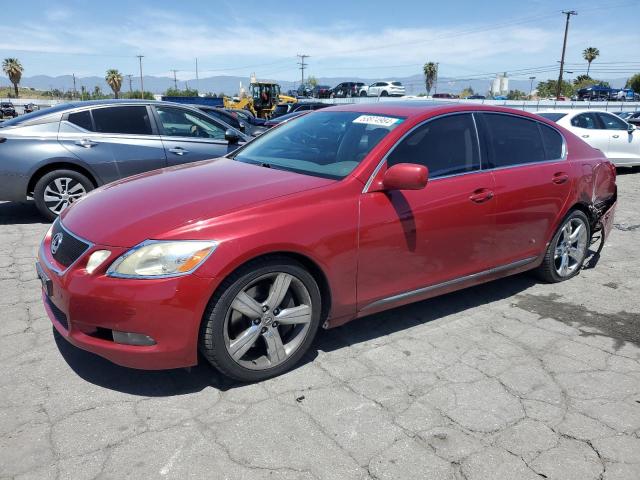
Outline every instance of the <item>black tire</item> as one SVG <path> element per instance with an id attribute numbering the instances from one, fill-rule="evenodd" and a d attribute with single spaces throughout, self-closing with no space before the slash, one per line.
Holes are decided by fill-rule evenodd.
<path id="1" fill-rule="evenodd" d="M 50 172 L 41 177 L 37 182 L 34 189 L 33 196 L 36 206 L 39 211 L 44 217 L 50 221 L 54 221 L 59 214 L 52 210 L 52 206 L 51 202 L 47 203 L 45 199 L 45 191 L 47 187 L 58 179 L 72 179 L 74 189 L 76 184 L 80 184 L 85 194 L 94 189 L 93 183 L 84 175 L 76 171 L 64 169 Z M 74 198 L 70 203 L 78 199 Z"/>
<path id="2" fill-rule="evenodd" d="M 388 92 L 386 91 L 382 91 L 381 94 L 381 96 L 385 97 L 389 96 Z"/>
<path id="3" fill-rule="evenodd" d="M 367 96 L 367 92 L 365 91 L 361 91 L 360 93 L 360 97 L 365 97 Z"/>
<path id="4" fill-rule="evenodd" d="M 282 374 L 295 366 L 312 344 L 321 320 L 322 302 L 320 290 L 313 276 L 299 263 L 287 257 L 275 256 L 250 262 L 241 267 L 224 280 L 211 299 L 203 317 L 199 338 L 199 348 L 204 357 L 221 373 L 231 378 L 244 382 L 258 382 Z M 310 294 L 312 311 L 309 328 L 303 340 L 287 359 L 273 367 L 262 369 L 253 369 L 245 368 L 233 359 L 225 343 L 225 328 L 227 315 L 235 298 L 245 286 L 265 275 L 282 272 L 289 274 L 300 280 Z"/>
<path id="5" fill-rule="evenodd" d="M 586 215 L 580 210 L 573 210 L 563 219 L 548 246 L 541 265 L 535 270 L 535 274 L 542 280 L 549 283 L 558 283 L 569 279 L 579 274 L 585 259 L 590 244 L 591 234 L 589 221 Z M 556 249 L 563 232 L 564 227 L 575 219 L 583 223 L 586 230 L 586 242 L 583 248 L 582 257 L 573 270 L 566 275 L 560 275 L 557 269 L 556 260 Z"/>

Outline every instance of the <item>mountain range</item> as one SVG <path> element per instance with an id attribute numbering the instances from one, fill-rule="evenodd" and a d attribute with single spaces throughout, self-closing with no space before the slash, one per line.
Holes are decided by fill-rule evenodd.
<path id="1" fill-rule="evenodd" d="M 237 93 L 241 82 L 246 88 L 249 84 L 249 77 L 233 76 L 213 76 L 204 78 L 177 81 L 178 88 L 182 89 L 186 87 L 198 89 L 200 93 L 223 93 L 230 95 Z M 23 77 L 20 83 L 20 87 L 29 87 L 39 90 L 47 90 L 58 89 L 63 91 L 72 90 L 74 86 L 73 77 L 69 75 L 55 76 L 38 75 L 29 77 Z M 458 93 L 465 88 L 470 86 L 476 93 L 485 94 L 490 88 L 491 80 L 487 79 L 477 80 L 462 80 L 443 77 L 437 82 L 437 92 L 448 93 Z M 174 78 L 154 76 L 143 76 L 145 90 L 160 94 L 174 86 Z M 414 95 L 425 91 L 424 78 L 420 73 L 416 75 L 392 79 L 402 82 L 408 95 Z M 91 76 L 75 78 L 77 92 L 83 86 L 89 91 L 93 91 L 95 86 L 99 86 L 103 92 L 107 93 L 111 91 L 103 77 Z M 320 77 L 317 84 L 333 86 L 345 81 L 359 81 L 368 85 L 378 80 L 392 80 L 389 78 Z M 530 80 L 509 79 L 509 89 L 516 89 L 526 92 L 530 90 Z M 283 92 L 297 88 L 300 82 L 277 80 Z M 615 79 L 605 79 L 614 87 L 623 87 L 627 78 L 617 78 Z M 140 89 L 139 77 L 131 77 L 132 90 Z M 125 92 L 129 90 L 129 78 L 124 77 L 121 91 Z M 0 85 L 5 86 L 10 84 L 6 77 L 0 77 Z"/>

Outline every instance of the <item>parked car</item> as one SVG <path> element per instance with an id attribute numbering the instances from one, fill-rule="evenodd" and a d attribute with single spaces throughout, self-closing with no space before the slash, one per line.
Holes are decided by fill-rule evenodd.
<path id="1" fill-rule="evenodd" d="M 452 99 L 457 98 L 456 96 L 450 93 L 434 93 L 432 96 L 433 99 Z"/>
<path id="2" fill-rule="evenodd" d="M 330 96 L 332 98 L 340 98 L 355 97 L 359 96 L 360 90 L 366 85 L 362 82 L 342 82 L 331 89 Z"/>
<path id="3" fill-rule="evenodd" d="M 637 127 L 640 127 L 640 111 L 635 111 L 637 112 L 633 112 L 625 118 L 623 118 L 625 121 Z"/>
<path id="4" fill-rule="evenodd" d="M 16 111 L 14 105 L 10 102 L 1 102 L 0 105 L 0 118 L 11 117 L 15 117 L 16 115 Z"/>
<path id="5" fill-rule="evenodd" d="M 265 122 L 265 119 L 254 116 L 253 113 L 248 110 L 242 109 L 228 109 L 226 110 L 236 114 L 243 119 L 249 123 L 254 126 L 263 126 Z"/>
<path id="6" fill-rule="evenodd" d="M 486 96 L 482 95 L 474 94 L 475 95 L 470 95 L 466 97 L 465 98 L 465 99 L 469 99 L 482 100 L 486 99 Z"/>
<path id="7" fill-rule="evenodd" d="M 280 374 L 296 365 L 309 349 L 319 328 L 337 327 L 352 319 L 531 269 L 547 282 L 561 282 L 580 273 L 594 232 L 599 231 L 606 238 L 612 226 L 616 199 L 615 168 L 603 155 L 560 126 L 527 112 L 469 104 L 448 106 L 414 102 L 345 105 L 303 115 L 264 134 L 224 158 L 149 173 L 104 186 L 64 212 L 46 234 L 39 249 L 37 270 L 43 286 L 43 305 L 56 330 L 70 343 L 124 366 L 145 369 L 187 367 L 198 363 L 198 351 L 224 374 L 242 381 L 258 381 Z"/>
<path id="8" fill-rule="evenodd" d="M 302 101 L 295 103 L 290 103 L 278 104 L 275 109 L 271 116 L 271 120 L 279 117 L 290 113 L 299 112 L 322 109 L 332 105 L 320 102 Z"/>
<path id="9" fill-rule="evenodd" d="M 326 85 L 316 85 L 312 90 L 312 95 L 310 95 L 314 98 L 329 98 L 332 90 L 330 86 Z"/>
<path id="10" fill-rule="evenodd" d="M 23 113 L 31 113 L 39 108 L 38 107 L 38 106 L 33 103 L 27 103 L 29 104 L 25 104 L 23 108 Z"/>
<path id="11" fill-rule="evenodd" d="M 374 97 L 383 96 L 405 96 L 405 88 L 400 81 L 380 81 L 372 84 L 367 87 L 362 87 L 360 90 L 360 96 L 370 96 Z"/>
<path id="12" fill-rule="evenodd" d="M 619 116 L 621 118 L 626 121 L 634 112 L 628 111 L 625 111 L 621 112 L 615 112 L 615 114 Z"/>
<path id="13" fill-rule="evenodd" d="M 265 123 L 265 127 L 270 128 L 297 117 L 303 114 L 308 113 L 309 110 L 300 110 L 282 115 L 274 118 L 268 119 Z"/>
<path id="14" fill-rule="evenodd" d="M 311 85 L 307 84 L 303 84 L 298 87 L 297 91 L 297 97 L 307 98 L 312 96 L 312 92 L 313 88 Z"/>
<path id="15" fill-rule="evenodd" d="M 71 204 L 99 186 L 124 177 L 156 169 L 220 156 L 230 152 L 249 139 L 246 135 L 224 123 L 186 105 L 164 102 L 125 100 L 106 100 L 63 104 L 20 116 L 0 123 L 0 200 L 17 201 L 33 198 L 38 209 L 46 218 L 52 220 Z"/>
<path id="16" fill-rule="evenodd" d="M 265 128 L 262 126 L 256 126 L 251 124 L 242 117 L 238 115 L 235 110 L 205 105 L 194 105 L 196 108 L 210 116 L 214 117 L 237 130 L 251 136 L 254 136 L 264 132 Z"/>
<path id="17" fill-rule="evenodd" d="M 640 132 L 635 132 L 635 126 L 628 123 L 619 117 L 609 112 L 594 110 L 576 110 L 565 109 L 546 112 L 539 112 L 539 115 L 556 122 L 576 135 L 593 147 L 601 151 L 617 166 L 633 166 L 640 165 Z"/>

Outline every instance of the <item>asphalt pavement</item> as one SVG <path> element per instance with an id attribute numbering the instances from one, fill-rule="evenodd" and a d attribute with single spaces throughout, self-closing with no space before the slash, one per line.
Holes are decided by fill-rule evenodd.
<path id="1" fill-rule="evenodd" d="M 278 378 L 247 386 L 224 379 L 205 363 L 188 370 L 149 372 L 126 369 L 71 346 L 55 334 L 42 306 L 34 266 L 35 250 L 47 228 L 30 204 L 0 203 L 0 478 L 69 479 L 113 478 L 306 479 L 417 479 L 500 480 L 533 479 L 584 480 L 597 479 L 638 480 L 640 470 L 640 172 L 619 175 L 619 201 L 615 227 L 595 268 L 583 270 L 578 277 L 559 285 L 540 284 L 527 273 L 358 320 L 337 329 L 320 332 L 314 348 L 299 368 Z"/>

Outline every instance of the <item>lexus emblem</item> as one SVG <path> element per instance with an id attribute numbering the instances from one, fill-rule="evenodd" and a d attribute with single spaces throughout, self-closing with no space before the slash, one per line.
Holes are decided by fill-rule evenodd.
<path id="1" fill-rule="evenodd" d="M 51 242 L 51 252 L 54 256 L 61 245 L 63 240 L 63 233 L 59 232 L 53 238 Z"/>

